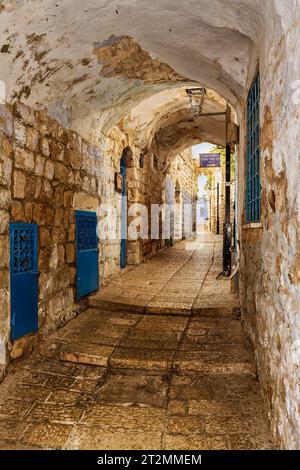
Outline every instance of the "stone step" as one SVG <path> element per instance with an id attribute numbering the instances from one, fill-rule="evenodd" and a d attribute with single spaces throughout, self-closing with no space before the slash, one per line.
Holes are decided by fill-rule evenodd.
<path id="1" fill-rule="evenodd" d="M 254 376 L 256 375 L 256 367 L 251 354 L 243 354 L 243 351 L 240 358 L 234 354 L 228 354 L 217 351 L 180 351 L 174 355 L 173 369 L 181 373 L 193 372 L 209 374 L 250 374 Z"/>
<path id="2" fill-rule="evenodd" d="M 165 301 L 163 302 L 153 301 L 149 302 L 134 300 L 134 299 L 127 303 L 123 302 L 102 299 L 96 297 L 90 297 L 88 302 L 89 308 L 104 310 L 106 309 L 114 311 L 124 311 L 143 314 L 164 315 L 171 315 L 190 316 L 192 312 L 192 303 L 187 304 L 187 303 L 174 302 L 174 303 Z"/>
<path id="3" fill-rule="evenodd" d="M 153 349 L 113 347 L 84 343 L 82 344 L 74 343 L 64 345 L 60 350 L 59 357 L 61 361 L 87 365 L 100 366 L 100 367 L 107 366 L 112 370 L 129 370 L 158 372 L 167 371 L 175 371 L 178 373 L 191 373 L 220 374 L 249 374 L 256 375 L 256 370 L 254 362 L 250 355 L 247 357 L 242 353 L 240 359 L 234 354 L 223 354 L 219 352 L 205 351 L 187 351 L 161 350 Z"/>
<path id="4" fill-rule="evenodd" d="M 129 303 L 114 301 L 110 301 L 94 298 L 90 298 L 88 304 L 89 308 L 114 311 L 125 311 L 135 313 L 154 315 L 168 315 L 189 316 L 193 315 L 203 317 L 211 317 L 215 318 L 219 317 L 238 318 L 240 313 L 238 304 L 219 306 L 212 306 L 198 305 L 175 303 L 168 302 L 160 303 L 153 301 L 148 304 L 141 305 L 141 303 L 135 303 L 132 301 Z"/>
<path id="5" fill-rule="evenodd" d="M 255 364 L 250 346 L 244 337 L 241 323 L 235 319 L 222 316 L 206 317 L 188 317 L 185 312 L 180 312 L 173 316 L 162 313 L 158 315 L 132 313 L 124 308 L 120 311 L 111 308 L 113 302 L 110 302 L 110 311 L 105 311 L 102 304 L 101 309 L 90 309 L 78 316 L 59 332 L 54 335 L 51 341 L 46 341 L 40 349 L 40 353 L 45 356 L 54 357 L 62 361 L 110 368 L 114 370 L 159 371 L 174 371 L 182 373 L 255 374 Z"/>
<path id="6" fill-rule="evenodd" d="M 114 347 L 110 346 L 100 345 L 89 343 L 69 343 L 62 346 L 59 353 L 59 358 L 63 361 L 75 363 L 88 365 L 103 366 L 107 366 L 109 357 L 114 352 Z"/>
<path id="7" fill-rule="evenodd" d="M 113 370 L 129 370 L 158 372 L 167 371 L 175 371 L 178 373 L 185 373 L 226 374 L 247 374 L 256 375 L 256 367 L 250 350 L 239 344 L 232 345 L 230 349 L 226 348 L 219 350 L 188 350 L 172 348 L 166 349 L 160 349 L 136 347 L 122 347 L 122 345 L 116 347 L 89 343 L 81 343 L 74 342 L 63 344 L 57 351 L 56 357 L 60 360 L 66 362 L 103 367 L 107 366 Z"/>
<path id="8" fill-rule="evenodd" d="M 193 372 L 209 374 L 247 374 L 256 375 L 256 369 L 254 363 L 251 359 L 243 358 L 240 361 L 230 357 L 226 358 L 211 358 L 211 352 L 205 355 L 200 352 L 190 352 L 180 351 L 176 353 L 166 350 L 158 350 L 128 349 L 118 348 L 109 359 L 109 364 L 111 368 L 116 369 L 142 370 L 153 371 L 175 371 L 179 373 L 193 373 Z"/>
<path id="9" fill-rule="evenodd" d="M 109 366 L 114 369 L 146 370 L 149 371 L 168 371 L 172 369 L 172 361 L 174 352 L 171 350 L 159 350 L 136 348 L 117 348 L 109 359 Z"/>
<path id="10" fill-rule="evenodd" d="M 90 296 L 88 302 L 89 309 L 90 308 L 102 310 L 119 311 L 125 311 L 137 313 L 142 313 L 140 314 L 146 313 L 146 307 L 142 301 L 140 303 L 132 301 L 129 303 L 115 301 L 98 298 L 95 296 Z"/>
<path id="11" fill-rule="evenodd" d="M 192 313 L 192 307 L 191 303 L 190 305 L 185 304 L 185 305 L 179 303 L 177 304 L 174 303 L 172 306 L 171 302 L 166 302 L 162 303 L 151 302 L 146 308 L 146 313 L 151 315 L 171 315 L 186 316 L 190 316 Z"/>

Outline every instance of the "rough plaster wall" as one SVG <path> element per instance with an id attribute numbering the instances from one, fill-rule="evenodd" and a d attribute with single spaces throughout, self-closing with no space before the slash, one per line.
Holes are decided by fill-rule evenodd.
<path id="1" fill-rule="evenodd" d="M 260 60 L 261 88 L 261 131 L 262 225 L 260 229 L 244 229 L 242 235 L 242 295 L 244 316 L 247 329 L 255 344 L 260 379 L 264 395 L 269 405 L 269 413 L 273 429 L 282 447 L 289 449 L 299 449 L 300 435 L 300 319 L 299 315 L 300 295 L 300 190 L 300 145 L 300 111 L 299 86 L 300 72 L 299 49 L 300 25 L 300 2 L 296 0 L 287 2 L 275 1 L 275 10 L 271 10 L 269 1 L 265 7 L 269 20 L 266 24 L 265 36 L 261 45 Z M 281 15 L 281 27 L 279 27 L 276 13 Z"/>
<path id="2" fill-rule="evenodd" d="M 125 119 L 124 130 L 133 131 L 135 143 L 142 148 L 150 146 L 155 135 L 158 131 L 176 123 L 181 122 L 197 121 L 197 116 L 194 115 L 191 107 L 189 98 L 187 94 L 186 89 L 191 87 L 178 87 L 157 93 L 139 103 L 138 105 L 131 109 L 130 113 Z M 201 113 L 210 113 L 223 112 L 226 107 L 226 102 L 216 93 L 209 89 L 206 89 L 206 93 L 203 101 Z M 201 120 L 205 122 L 205 117 Z M 196 131 L 194 136 L 197 137 Z"/>
<path id="3" fill-rule="evenodd" d="M 183 109 L 186 113 L 190 108 L 189 102 L 185 87 L 179 87 L 174 89 L 170 89 L 153 94 L 148 98 L 142 101 L 136 106 L 132 108 L 126 120 L 126 127 L 134 130 L 134 134 L 137 144 L 142 148 L 148 146 L 151 142 L 156 132 L 161 126 L 161 120 L 164 119 L 174 112 Z"/>
<path id="4" fill-rule="evenodd" d="M 178 82 L 201 83 L 214 89 L 236 105 L 244 92 L 247 74 L 249 50 L 252 43 L 258 41 L 261 21 L 260 4 L 257 0 L 228 1 L 225 9 L 222 0 L 191 0 L 187 6 L 180 1 L 166 0 L 152 3 L 147 0 L 125 0 L 121 3 L 115 0 L 97 2 L 76 0 L 26 0 L 2 2 L 2 3 L 0 15 L 1 78 L 7 85 L 7 100 L 21 99 L 33 106 L 46 106 L 51 114 L 65 125 L 75 123 L 76 129 L 81 121 L 81 132 L 89 132 L 92 123 L 95 129 L 101 126 L 108 130 L 106 123 L 110 121 L 110 128 L 137 103 L 157 91 L 176 86 Z"/>
<path id="5" fill-rule="evenodd" d="M 159 153 L 166 167 L 167 167 L 175 156 L 182 151 L 189 145 L 194 145 L 200 142 L 210 142 L 216 145 L 225 145 L 225 129 L 224 116 L 217 116 L 215 117 L 208 117 L 205 119 L 201 118 L 186 122 L 178 120 L 177 122 L 160 130 L 156 135 L 156 141 L 159 149 Z"/>
<path id="6" fill-rule="evenodd" d="M 200 116 L 193 112 L 186 90 L 182 87 L 175 90 L 169 90 L 156 94 L 145 100 L 135 107 L 131 111 L 119 124 L 125 134 L 130 136 L 131 141 L 145 152 L 155 153 L 159 154 L 160 164 L 163 169 L 167 169 L 170 164 L 177 154 L 183 151 L 191 145 L 204 141 L 210 141 L 220 145 L 225 144 L 225 116 Z M 226 102 L 216 93 L 207 88 L 201 108 L 201 114 L 225 113 Z"/>

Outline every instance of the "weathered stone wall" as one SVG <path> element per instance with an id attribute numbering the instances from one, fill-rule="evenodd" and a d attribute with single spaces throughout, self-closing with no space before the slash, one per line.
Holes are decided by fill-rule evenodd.
<path id="1" fill-rule="evenodd" d="M 104 286 L 120 269 L 120 243 L 121 195 L 115 189 L 115 173 L 120 171 L 120 160 L 124 149 L 128 148 L 126 155 L 128 208 L 137 203 L 145 204 L 150 211 L 151 202 L 161 204 L 165 178 L 157 161 L 147 154 L 142 165 L 140 148 L 126 146 L 129 139 L 116 127 L 108 138 L 103 138 L 97 147 L 91 145 L 76 133 L 66 129 L 42 111 L 34 111 L 20 102 L 13 106 L 0 105 L 0 296 L 1 303 L 0 332 L 1 347 L 12 348 L 9 341 L 10 329 L 9 254 L 9 222 L 23 222 L 36 223 L 38 227 L 39 311 L 39 331 L 44 333 L 61 325 L 71 318 L 80 309 L 75 300 L 75 281 L 76 275 L 75 252 L 75 209 L 97 211 L 99 224 L 99 266 L 100 284 Z M 164 242 L 161 238 L 157 240 L 127 240 L 127 265 L 138 264 L 164 246 Z M 188 172 L 184 166 L 176 172 L 184 188 L 188 180 Z M 108 236 L 112 224 L 111 207 L 115 210 L 117 232 L 115 237 Z M 133 212 L 128 218 L 129 224 L 137 214 Z"/>
<path id="2" fill-rule="evenodd" d="M 190 234 L 185 232 L 189 232 L 189 223 L 188 221 L 184 227 L 184 217 L 183 213 L 184 209 L 184 205 L 187 205 L 187 212 L 190 205 L 193 210 L 194 186 L 194 166 L 191 148 L 188 148 L 180 154 L 175 157 L 171 163 L 168 170 L 165 181 L 164 200 L 166 204 L 171 206 L 178 205 L 176 209 L 172 208 L 170 215 L 170 233 L 172 240 L 179 240 L 182 235 L 187 236 Z M 193 218 L 194 214 L 192 210 L 191 214 L 187 213 L 186 217 L 191 218 L 191 225 L 190 230 L 193 230 Z M 177 195 L 176 190 L 180 191 Z"/>
<path id="3" fill-rule="evenodd" d="M 155 155 L 149 152 L 142 152 L 140 148 L 136 148 L 136 164 L 134 182 L 129 183 L 130 186 L 134 186 L 135 196 L 133 200 L 129 193 L 128 203 L 130 208 L 130 204 L 138 203 L 145 207 L 146 213 L 144 214 L 137 208 L 132 218 L 140 217 L 141 223 L 145 222 L 144 217 L 147 218 L 145 229 L 146 234 L 139 236 L 137 241 L 129 241 L 128 252 L 127 256 L 128 260 L 132 259 L 132 264 L 138 264 L 154 254 L 163 247 L 163 243 L 161 239 L 151 239 L 151 204 L 161 204 L 162 200 L 163 177 L 159 163 L 159 161 Z"/>
<path id="4" fill-rule="evenodd" d="M 158 205 L 162 204 L 162 199 L 164 183 L 164 177 L 158 156 L 150 151 L 146 157 L 146 170 L 147 174 L 146 195 L 146 201 L 148 212 L 148 220 L 149 224 L 148 229 L 148 240 L 142 240 L 142 256 L 144 260 L 153 255 L 164 247 L 164 242 L 161 237 L 154 239 L 151 236 L 151 229 L 153 222 L 151 208 L 152 205 Z"/>
<path id="5" fill-rule="evenodd" d="M 218 211 L 219 213 L 219 234 L 224 234 L 225 212 L 225 190 L 226 186 L 225 181 L 225 166 L 223 163 L 220 168 L 212 169 L 211 172 L 211 187 L 208 192 L 209 200 L 208 212 L 209 222 L 209 228 L 211 232 L 217 234 L 218 226 L 217 228 Z M 230 220 L 232 225 L 234 224 L 235 210 L 234 211 L 235 199 L 235 188 L 234 175 L 231 176 L 232 182 L 231 181 L 230 206 Z M 219 198 L 218 195 L 218 187 L 219 189 Z"/>
<path id="6" fill-rule="evenodd" d="M 261 44 L 259 63 L 261 82 L 261 164 L 262 206 L 261 226 L 245 226 L 244 210 L 240 210 L 242 230 L 240 234 L 242 245 L 241 270 L 240 280 L 243 311 L 246 328 L 255 345 L 259 375 L 264 396 L 268 405 L 271 424 L 281 446 L 288 449 L 299 449 L 300 435 L 300 368 L 300 318 L 299 314 L 300 296 L 300 190 L 299 152 L 300 136 L 300 116 L 299 81 L 300 77 L 299 46 L 300 29 L 299 22 L 299 2 L 279 2 L 275 2 L 275 11 L 267 11 L 269 21 Z M 253 60 L 248 81 L 250 87 L 258 61 Z M 239 174 L 244 175 L 244 152 L 242 144 L 241 151 Z M 244 189 L 240 184 L 240 202 L 244 200 Z M 281 18 L 272 21 L 277 12 Z M 280 20 L 280 27 L 273 27 Z M 266 10 L 271 6 L 264 5 Z"/>
<path id="7" fill-rule="evenodd" d="M 148 213 L 148 240 L 140 240 L 140 251 L 141 249 L 140 261 L 143 261 L 153 255 L 165 246 L 165 242 L 164 235 L 162 231 L 162 213 L 160 217 L 160 229 L 159 238 L 156 239 L 151 236 L 151 226 L 152 222 L 151 205 L 174 204 L 175 198 L 175 189 L 176 181 L 179 182 L 181 190 L 181 204 L 185 203 L 187 204 L 191 202 L 193 198 L 194 192 L 193 180 L 194 174 L 191 149 L 187 150 L 176 156 L 170 165 L 166 173 L 160 158 L 154 153 L 150 152 L 145 155 L 144 162 L 144 171 L 140 177 L 142 183 L 140 186 L 141 191 L 139 193 L 140 197 L 139 202 L 146 205 Z"/>
<path id="8" fill-rule="evenodd" d="M 39 327 L 43 332 L 57 327 L 73 316 L 79 307 L 75 302 L 75 209 L 98 211 L 100 201 L 108 202 L 115 198 L 114 183 L 114 163 L 112 159 L 105 159 L 102 150 L 91 146 L 77 134 L 65 129 L 42 112 L 35 112 L 20 103 L 13 107 L 1 106 L 0 167 L 0 204 L 1 208 L 0 239 L 0 280 L 1 314 L 0 327 L 1 341 L 7 344 L 9 339 L 10 323 L 9 272 L 9 221 L 20 221 L 38 224 L 38 268 L 40 273 L 39 280 Z M 101 282 L 105 282 L 107 277 L 119 268 L 119 247 L 111 241 L 101 243 L 99 264 Z M 110 267 L 106 268 L 106 259 L 110 259 Z"/>
<path id="9" fill-rule="evenodd" d="M 177 180 L 180 184 L 181 194 L 183 202 L 187 204 L 192 202 L 192 200 L 194 189 L 194 170 L 192 152 L 190 147 L 175 157 L 171 163 L 166 176 L 166 181 L 171 180 L 176 185 Z"/>

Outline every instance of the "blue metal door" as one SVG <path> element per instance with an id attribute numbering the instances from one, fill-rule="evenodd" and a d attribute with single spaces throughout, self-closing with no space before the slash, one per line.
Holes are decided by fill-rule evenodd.
<path id="1" fill-rule="evenodd" d="M 97 227 L 97 216 L 95 212 L 81 211 L 76 211 L 76 263 L 77 267 L 76 288 L 77 286 L 76 292 L 77 300 L 95 291 L 99 288 L 99 271 L 98 258 L 99 252 L 98 248 Z"/>
<path id="2" fill-rule="evenodd" d="M 122 182 L 122 192 L 121 215 L 121 242 L 120 263 L 120 267 L 125 269 L 126 265 L 126 258 L 127 236 L 127 205 L 126 174 L 126 161 L 125 157 L 122 157 L 120 167 L 123 184 Z"/>
<path id="3" fill-rule="evenodd" d="M 13 341 L 29 333 L 37 331 L 38 327 L 38 266 L 37 243 L 37 224 L 14 223 L 10 223 L 10 270 L 11 292 L 11 337 Z"/>

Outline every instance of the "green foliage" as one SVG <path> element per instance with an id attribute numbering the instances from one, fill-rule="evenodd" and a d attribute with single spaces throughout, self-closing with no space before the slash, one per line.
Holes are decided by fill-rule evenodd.
<path id="1" fill-rule="evenodd" d="M 197 176 L 200 175 L 205 175 L 207 178 L 207 182 L 205 188 L 206 190 L 210 190 L 212 186 L 213 171 L 214 173 L 215 169 L 213 168 L 199 168 L 198 166 L 197 172 Z M 210 152 L 211 153 L 220 153 L 221 155 L 221 167 L 225 169 L 226 161 L 226 150 L 224 147 L 220 146 L 214 146 Z M 231 181 L 234 181 L 235 177 L 235 160 L 234 155 L 235 154 L 231 153 Z"/>

